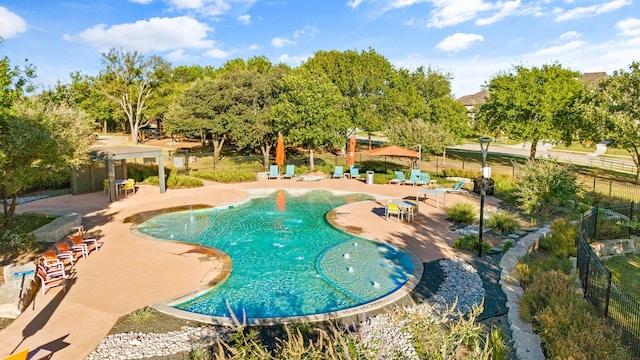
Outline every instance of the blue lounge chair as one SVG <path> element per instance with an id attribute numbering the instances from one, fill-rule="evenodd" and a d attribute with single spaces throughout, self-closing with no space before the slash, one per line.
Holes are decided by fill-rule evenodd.
<path id="1" fill-rule="evenodd" d="M 287 165 L 286 168 L 285 174 L 282 175 L 282 178 L 285 179 L 291 179 L 294 177 L 295 173 L 295 165 Z"/>
<path id="2" fill-rule="evenodd" d="M 332 174 L 332 178 L 344 178 L 343 166 L 335 166 L 333 176 Z"/>
<path id="3" fill-rule="evenodd" d="M 268 175 L 268 179 L 278 179 L 280 178 L 279 173 L 278 165 L 270 165 L 270 170 Z"/>
<path id="4" fill-rule="evenodd" d="M 421 186 L 425 185 L 429 185 L 431 180 L 430 178 L 430 174 L 428 173 L 422 172 L 420 175 L 420 179 L 417 181 L 415 185 Z"/>
<path id="5" fill-rule="evenodd" d="M 466 182 L 466 180 L 460 180 L 454 187 L 450 188 L 435 188 L 435 190 L 446 192 L 456 192 L 460 191 L 462 187 Z"/>
<path id="6" fill-rule="evenodd" d="M 405 184 L 410 184 L 414 186 L 420 181 L 420 170 L 418 169 L 412 169 L 410 174 L 410 178 L 404 182 L 402 183 Z"/>
<path id="7" fill-rule="evenodd" d="M 361 177 L 359 171 L 359 167 L 355 165 L 350 167 L 350 178 L 355 179 L 361 180 L 365 180 L 365 179 Z"/>
<path id="8" fill-rule="evenodd" d="M 396 178 L 393 179 L 389 181 L 389 184 L 395 184 L 399 185 L 403 183 L 407 180 L 405 177 L 404 173 L 401 171 L 394 171 Z"/>

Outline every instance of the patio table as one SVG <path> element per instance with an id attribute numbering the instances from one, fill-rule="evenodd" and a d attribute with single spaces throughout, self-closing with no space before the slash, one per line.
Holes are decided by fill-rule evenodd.
<path id="1" fill-rule="evenodd" d="M 446 191 L 439 190 L 433 189 L 423 189 L 425 188 L 418 190 L 416 197 L 416 201 L 420 201 L 419 200 L 420 195 L 423 195 L 423 200 L 426 201 L 427 194 L 428 195 L 435 195 L 436 199 L 436 208 L 439 208 L 440 200 L 440 195 L 444 195 L 444 199 L 443 204 L 447 205 L 446 204 Z"/>

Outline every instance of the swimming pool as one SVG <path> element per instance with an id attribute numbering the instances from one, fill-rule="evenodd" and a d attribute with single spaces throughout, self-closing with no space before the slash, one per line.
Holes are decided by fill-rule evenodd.
<path id="1" fill-rule="evenodd" d="M 223 209 L 192 210 L 159 215 L 135 226 L 135 231 L 156 238 L 200 244 L 221 249 L 231 257 L 233 269 L 228 278 L 221 284 L 203 294 L 172 306 L 189 312 L 217 317 L 229 317 L 232 311 L 238 317 L 245 316 L 249 319 L 284 318 L 330 313 L 363 305 L 384 297 L 400 288 L 410 279 L 414 269 L 414 262 L 407 253 L 391 246 L 359 238 L 334 228 L 325 219 L 326 212 L 350 202 L 371 199 L 367 194 L 335 194 L 325 191 L 309 191 L 294 195 L 281 189 L 262 197 L 254 197 L 247 203 Z"/>

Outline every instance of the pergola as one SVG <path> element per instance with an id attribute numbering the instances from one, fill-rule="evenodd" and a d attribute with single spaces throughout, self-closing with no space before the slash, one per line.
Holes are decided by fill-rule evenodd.
<path id="1" fill-rule="evenodd" d="M 164 173 L 164 161 L 162 152 L 162 148 L 158 147 L 140 146 L 110 146 L 108 147 L 98 147 L 91 151 L 92 157 L 94 161 L 106 161 L 107 176 L 109 181 L 109 197 L 110 201 L 116 200 L 115 169 L 115 161 L 122 161 L 123 171 L 126 178 L 126 160 L 140 158 L 157 158 L 159 181 L 160 193 L 166 192 L 165 178 Z"/>

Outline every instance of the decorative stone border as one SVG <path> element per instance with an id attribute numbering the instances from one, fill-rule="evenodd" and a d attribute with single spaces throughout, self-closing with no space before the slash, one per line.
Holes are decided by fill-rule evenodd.
<path id="1" fill-rule="evenodd" d="M 520 258 L 527 254 L 528 250 L 542 237 L 546 236 L 551 230 L 549 226 L 545 226 L 534 232 L 527 235 L 522 238 L 511 248 L 503 256 L 500 263 L 501 270 L 500 281 L 502 289 L 507 298 L 508 318 L 511 330 L 517 359 L 540 360 L 546 359 L 540 345 L 541 341 L 539 336 L 533 332 L 530 325 L 522 320 L 519 313 L 520 306 L 519 301 L 523 294 L 523 290 L 516 279 L 514 279 L 512 275 Z"/>

